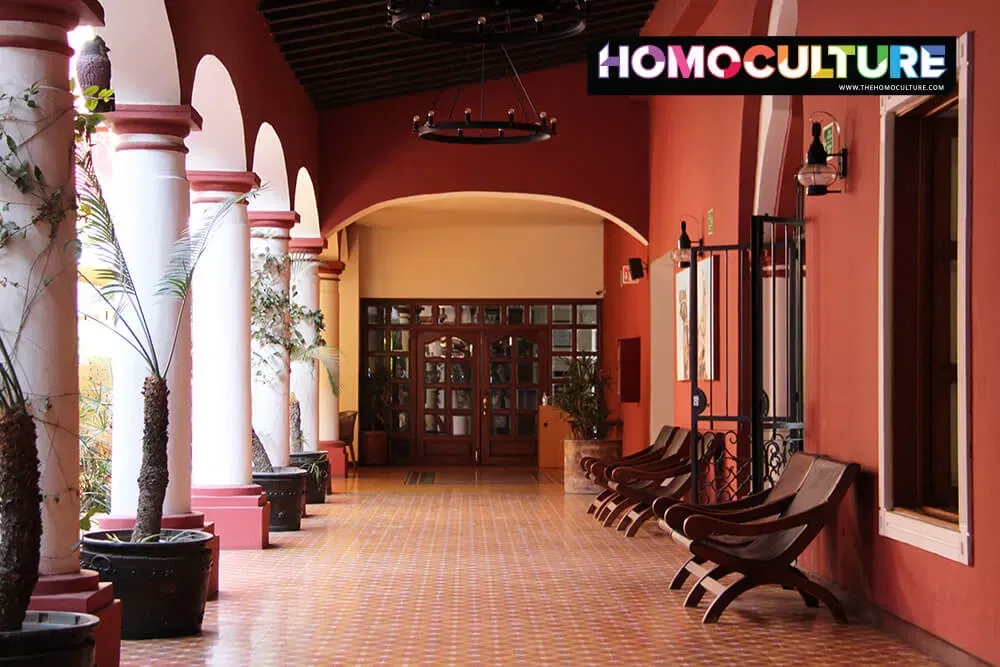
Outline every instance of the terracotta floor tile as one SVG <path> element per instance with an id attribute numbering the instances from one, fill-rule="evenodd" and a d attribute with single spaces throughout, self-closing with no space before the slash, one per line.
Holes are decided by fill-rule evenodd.
<path id="1" fill-rule="evenodd" d="M 222 553 L 220 600 L 208 603 L 202 635 L 190 638 L 123 642 L 123 665 L 281 666 L 334 665 L 733 665 L 928 665 L 934 662 L 892 637 L 860 624 L 837 627 L 825 610 L 806 609 L 796 594 L 778 589 L 754 590 L 735 603 L 716 626 L 705 626 L 699 621 L 704 610 L 682 608 L 683 593 L 667 590 L 669 578 L 685 558 L 684 552 L 650 523 L 632 540 L 601 526 L 585 513 L 588 496 L 563 496 L 559 473 L 481 468 L 477 470 L 363 470 L 360 476 L 340 482 L 326 505 L 311 505 L 301 532 L 271 534 L 273 549 Z"/>

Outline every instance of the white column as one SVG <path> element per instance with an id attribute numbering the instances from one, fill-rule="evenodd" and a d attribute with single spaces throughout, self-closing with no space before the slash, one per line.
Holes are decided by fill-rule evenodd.
<path id="1" fill-rule="evenodd" d="M 51 4 L 28 1 L 5 9 L 0 20 L 0 90 L 18 98 L 33 84 L 40 83 L 36 109 L 18 108 L 16 114 L 20 121 L 4 121 L 4 128 L 24 143 L 19 155 L 41 171 L 50 189 L 63 188 L 62 215 L 54 238 L 50 238 L 51 226 L 44 222 L 33 226 L 30 221 L 39 209 L 37 198 L 20 193 L 7 178 L 0 178 L 0 201 L 10 206 L 2 212 L 4 220 L 26 228 L 25 236 L 12 237 L 0 252 L 0 331 L 9 347 L 16 345 L 13 357 L 36 419 L 38 456 L 40 463 L 43 529 L 40 570 L 42 575 L 78 572 L 79 514 L 77 320 L 76 316 L 77 266 L 71 242 L 75 237 L 72 196 L 74 179 L 72 167 L 73 117 L 67 78 L 70 51 L 66 31 L 81 17 L 95 23 L 99 17 L 67 6 L 59 17 Z M 23 307 L 27 295 L 37 295 L 25 314 Z M 8 153 L 5 143 L 0 151 Z"/>
<path id="2" fill-rule="evenodd" d="M 251 484 L 251 405 L 249 280 L 250 276 L 250 232 L 246 204 L 233 206 L 220 218 L 213 221 L 221 202 L 259 186 L 259 179 L 252 172 L 192 171 L 187 174 L 192 190 L 192 229 L 212 222 L 211 235 L 196 270 L 192 293 L 192 422 L 193 434 L 192 457 L 192 482 L 195 487 L 238 486 Z"/>
<path id="3" fill-rule="evenodd" d="M 268 453 L 273 467 L 289 466 L 290 437 L 289 418 L 290 370 L 288 351 L 283 346 L 273 345 L 264 346 L 251 340 L 251 352 L 271 367 L 266 373 L 253 373 L 251 385 L 253 427 Z M 250 257 L 252 266 L 263 257 L 268 255 L 286 260 L 278 278 L 278 290 L 288 295 L 290 288 L 290 269 L 288 261 L 289 231 L 298 220 L 298 215 L 293 212 L 269 212 L 253 211 L 249 213 L 251 228 Z"/>
<path id="4" fill-rule="evenodd" d="M 304 451 L 319 451 L 319 385 L 323 384 L 330 385 L 325 373 L 316 360 L 304 361 L 291 361 L 291 392 L 299 402 L 301 411 L 301 424 Z M 290 241 L 292 300 L 308 311 L 319 311 L 319 285 L 317 256 L 326 245 L 321 238 L 297 238 Z M 317 332 L 310 323 L 299 323 L 298 329 L 308 345 L 319 335 L 325 339 L 325 332 Z"/>
<path id="5" fill-rule="evenodd" d="M 319 285 L 319 307 L 323 315 L 325 327 L 323 336 L 327 345 L 339 351 L 339 277 L 345 266 L 341 261 L 322 262 L 318 269 Z M 319 384 L 318 409 L 318 437 L 321 442 L 339 441 L 339 400 L 332 390 L 328 382 L 322 380 Z"/>
<path id="6" fill-rule="evenodd" d="M 113 157 L 114 193 L 109 197 L 117 235 L 144 314 L 160 371 L 166 370 L 169 418 L 168 460 L 169 482 L 163 507 L 164 514 L 190 513 L 191 461 L 191 365 L 190 312 L 176 297 L 156 294 L 158 284 L 168 267 L 176 241 L 187 231 L 190 210 L 189 185 L 186 179 L 184 138 L 201 120 L 189 106 L 153 107 L 142 105 L 124 105 L 107 118 L 118 139 Z M 113 386 L 112 477 L 111 514 L 128 518 L 135 515 L 138 496 L 137 480 L 142 456 L 143 411 L 142 382 L 152 373 L 137 351 L 119 340 L 112 357 Z M 124 317 L 135 330 L 140 323 L 129 311 Z"/>

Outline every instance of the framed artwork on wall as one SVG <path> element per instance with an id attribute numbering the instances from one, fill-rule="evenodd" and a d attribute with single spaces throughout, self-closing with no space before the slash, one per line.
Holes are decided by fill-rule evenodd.
<path id="1" fill-rule="evenodd" d="M 714 257 L 707 257 L 697 262 L 698 316 L 698 380 L 715 380 L 715 284 Z M 690 381 L 690 366 L 690 268 L 686 268 L 676 273 L 676 339 L 677 355 L 676 364 L 678 381 Z"/>

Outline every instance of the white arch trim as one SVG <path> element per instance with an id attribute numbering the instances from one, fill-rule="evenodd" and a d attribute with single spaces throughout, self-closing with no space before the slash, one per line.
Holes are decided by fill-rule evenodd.
<path id="1" fill-rule="evenodd" d="M 260 177 L 261 185 L 259 193 L 250 203 L 249 209 L 261 211 L 287 211 L 291 208 L 289 182 L 282 143 L 274 127 L 268 122 L 263 122 L 258 129 L 253 150 L 252 171 Z"/>
<path id="2" fill-rule="evenodd" d="M 310 173 L 306 167 L 301 167 L 297 173 L 294 195 L 294 211 L 300 215 L 300 222 L 291 229 L 291 237 L 316 238 L 321 235 L 318 207 L 314 186 Z"/>
<path id="3" fill-rule="evenodd" d="M 235 87 L 227 68 L 216 56 L 207 53 L 199 62 L 196 68 L 193 86 L 191 103 L 202 117 L 202 130 L 191 134 L 187 142 L 190 151 L 187 158 L 187 169 L 195 170 L 247 171 L 246 145 L 241 107 Z"/>
<path id="4" fill-rule="evenodd" d="M 776 214 L 780 188 L 781 169 L 783 164 L 791 119 L 791 96 L 761 96 L 761 110 L 759 120 L 758 143 L 753 212 L 757 214 Z M 768 32 L 769 36 L 797 34 L 797 0 L 772 0 Z"/>
<path id="5" fill-rule="evenodd" d="M 327 238 L 334 236 L 352 224 L 380 210 L 396 205 L 439 199 L 475 197 L 485 199 L 519 199 L 554 204 L 559 204 L 578 209 L 601 217 L 615 224 L 644 246 L 648 246 L 649 242 L 645 237 L 622 219 L 607 211 L 578 200 L 557 196 L 527 193 L 483 191 L 458 191 L 417 195 L 397 198 L 383 201 L 368 207 L 352 215 L 337 225 L 326 234 Z"/>

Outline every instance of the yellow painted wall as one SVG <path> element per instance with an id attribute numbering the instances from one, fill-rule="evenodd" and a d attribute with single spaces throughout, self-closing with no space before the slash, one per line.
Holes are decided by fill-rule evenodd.
<path id="1" fill-rule="evenodd" d="M 360 239 L 360 298 L 594 298 L 603 288 L 603 228 L 601 222 L 575 222 L 561 221 L 549 224 L 506 218 L 490 220 L 451 216 L 416 216 L 411 225 L 357 226 L 356 231 Z"/>
<path id="2" fill-rule="evenodd" d="M 339 409 L 343 411 L 358 410 L 358 388 L 359 314 L 359 283 L 360 279 L 359 264 L 359 239 L 355 229 L 350 228 L 342 234 L 340 253 L 340 258 L 345 264 L 345 268 L 340 277 L 339 293 L 340 309 L 339 325 L 340 373 L 341 387 L 339 399 Z"/>

